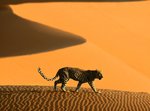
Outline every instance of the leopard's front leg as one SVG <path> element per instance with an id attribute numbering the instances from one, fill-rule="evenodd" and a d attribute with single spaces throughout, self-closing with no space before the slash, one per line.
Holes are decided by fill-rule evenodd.
<path id="1" fill-rule="evenodd" d="M 75 91 L 76 92 L 78 92 L 82 84 L 82 82 L 79 82 Z"/>
<path id="2" fill-rule="evenodd" d="M 93 83 L 93 81 L 92 81 L 88 82 L 88 83 L 92 89 L 95 93 L 102 93 L 98 91 L 97 91 Z"/>

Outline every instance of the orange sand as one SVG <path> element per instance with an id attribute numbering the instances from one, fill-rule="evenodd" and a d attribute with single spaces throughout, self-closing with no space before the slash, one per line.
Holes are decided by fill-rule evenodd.
<path id="1" fill-rule="evenodd" d="M 79 45 L 78 43 L 74 45 L 66 45 L 64 49 L 63 45 L 58 47 L 54 50 L 50 50 L 46 52 L 42 53 L 37 53 L 48 50 L 44 48 L 38 51 L 35 46 L 32 53 L 37 52 L 34 54 L 21 56 L 7 53 L 7 56 L 1 56 L 0 59 L 1 75 L 0 85 L 53 85 L 53 82 L 48 82 L 43 79 L 37 72 L 37 68 L 41 67 L 43 71 L 49 77 L 53 77 L 56 73 L 59 68 L 66 66 L 70 66 L 79 67 L 85 69 L 101 69 L 104 76 L 104 79 L 100 81 L 96 79 L 95 84 L 97 88 L 114 89 L 133 91 L 139 91 L 150 92 L 150 72 L 149 68 L 150 58 L 150 35 L 149 31 L 150 27 L 150 6 L 150 1 L 143 1 L 139 2 L 104 2 L 88 3 L 82 2 L 78 3 L 74 2 L 58 3 L 31 3 L 27 4 L 11 5 L 12 10 L 17 16 L 22 17 L 27 20 L 42 24 L 44 28 L 45 27 L 50 27 L 71 33 L 71 37 L 75 37 L 72 34 L 79 36 L 84 39 L 86 39 L 85 43 Z M 39 32 L 46 33 L 50 30 L 48 29 L 33 26 L 34 32 Z M 68 86 L 76 86 L 77 83 L 73 81 L 68 82 Z M 90 87 L 86 83 L 83 87 Z M 39 46 L 37 48 L 44 47 L 44 45 Z M 7 24 L 8 29 L 9 31 L 9 24 Z M 7 29 L 3 31 L 7 33 Z M 16 23 L 16 26 L 21 26 Z M 25 33 L 22 32 L 23 37 Z M 31 27 L 34 24 L 30 24 Z M 32 35 L 28 34 L 32 38 Z M 26 41 L 27 45 L 29 43 Z M 35 39 L 31 40 L 36 40 L 36 36 Z M 42 37 L 42 33 L 40 36 Z M 11 38 L 10 41 L 11 44 Z"/>

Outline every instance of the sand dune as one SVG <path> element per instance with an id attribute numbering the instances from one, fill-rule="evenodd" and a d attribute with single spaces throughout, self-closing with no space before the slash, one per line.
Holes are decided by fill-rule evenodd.
<path id="1" fill-rule="evenodd" d="M 24 55 L 37 53 L 42 52 L 54 50 L 62 48 L 79 44 L 84 43 L 86 40 L 83 38 L 77 35 L 54 28 L 31 21 L 28 20 L 18 16 L 15 14 L 13 12 L 11 8 L 7 6 L 1 6 L 0 11 L 0 25 L 1 23 L 0 31 L 0 52 L 0 57 L 15 56 L 20 55 Z"/>
<path id="2" fill-rule="evenodd" d="M 14 41 L 10 36 L 13 35 L 19 42 L 16 49 L 16 54 L 10 53 L 10 47 L 5 49 L 3 46 L 9 46 L 3 42 L 0 48 L 1 49 L 8 53 L 2 54 L 1 52 L 0 64 L 1 70 L 1 76 L 0 85 L 53 85 L 53 82 L 46 82 L 37 72 L 37 68 L 40 66 L 48 77 L 53 77 L 59 68 L 66 66 L 78 67 L 84 69 L 101 69 L 105 79 L 101 81 L 95 80 L 96 88 L 125 90 L 127 91 L 150 92 L 149 65 L 149 21 L 149 1 L 144 1 L 142 2 L 116 2 L 76 3 L 53 3 L 26 4 L 18 5 L 11 5 L 13 12 L 10 10 L 5 14 L 3 13 L 0 15 L 3 21 L 4 29 L 8 29 L 9 24 L 14 25 L 10 29 L 8 34 L 1 32 L 2 34 L 6 35 L 4 40 L 8 40 L 11 47 L 14 48 L 14 46 L 10 41 Z M 67 41 L 63 41 L 63 44 L 57 46 L 56 44 L 52 42 L 52 47 L 47 40 L 50 40 L 49 35 L 58 37 L 58 42 L 61 38 L 67 40 L 69 45 L 71 40 L 72 41 L 70 46 L 73 46 L 72 42 L 75 40 L 77 44 L 84 39 L 80 37 L 73 34 L 81 35 L 87 42 L 83 44 L 72 47 L 62 48 Z M 13 34 L 16 32 L 15 26 L 26 36 L 32 36 L 33 41 L 37 41 L 33 46 L 31 41 L 28 46 L 23 43 L 28 43 L 31 38 L 27 38 L 23 37 L 24 42 L 20 42 L 22 40 L 15 35 L 23 36 L 20 34 Z M 65 36 L 66 32 L 51 28 L 51 26 L 73 33 L 70 39 L 70 33 Z M 71 81 L 66 85 L 71 86 L 77 86 L 76 82 Z M 42 42 L 41 40 L 45 33 L 46 33 L 45 38 Z M 25 56 L 17 56 L 10 57 L 13 55 L 25 55 Z M 39 40 L 43 45 L 39 46 L 38 42 Z M 29 51 L 23 54 L 17 52 Z M 83 87 L 90 87 L 86 83 Z M 8 19 L 8 15 L 13 18 L 10 20 Z M 28 33 L 23 33 L 25 28 Z M 56 32 L 60 32 L 60 35 L 58 36 Z M 61 50 L 53 50 L 53 48 L 59 49 Z M 37 53 L 44 51 L 46 53 Z M 36 36 L 40 38 L 37 40 Z M 2 58 L 7 56 L 9 58 Z M 5 16 L 7 21 L 5 22 Z M 9 23 L 5 27 L 7 22 Z M 6 38 L 9 35 L 10 38 Z M 27 54 L 33 54 L 31 55 L 26 55 Z"/>
<path id="3" fill-rule="evenodd" d="M 0 104 L 0 110 L 4 111 L 13 110 L 31 110 L 38 111 L 36 110 L 59 111 L 88 111 L 100 111 L 98 110 L 105 111 L 120 111 L 124 110 L 126 111 L 130 110 L 135 111 L 149 111 L 150 107 L 150 94 L 141 92 L 142 93 L 128 92 L 115 90 L 111 90 L 101 89 L 102 94 L 92 92 L 90 89 L 81 89 L 79 93 L 73 92 L 67 92 L 65 93 L 60 91 L 56 92 L 52 92 L 52 87 L 44 86 L 0 86 L 0 99 L 1 97 Z M 72 91 L 74 89 L 72 88 L 68 88 L 68 90 Z"/>

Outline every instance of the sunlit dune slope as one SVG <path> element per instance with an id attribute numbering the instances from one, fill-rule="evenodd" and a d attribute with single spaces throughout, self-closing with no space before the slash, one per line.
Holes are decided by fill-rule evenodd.
<path id="1" fill-rule="evenodd" d="M 149 86 L 150 82 L 148 78 L 147 78 L 142 74 L 131 68 L 123 62 L 118 59 L 117 58 L 110 55 L 95 45 L 91 43 L 85 43 L 87 44 L 72 47 L 52 52 L 38 54 L 36 55 L 21 57 L 17 57 L 11 58 L 1 59 L 0 64 L 2 69 L 1 70 L 4 74 L 1 78 L 0 84 L 13 84 L 28 84 L 28 85 L 32 84 L 37 85 L 35 84 L 48 85 L 53 85 L 53 82 L 48 82 L 42 78 L 38 73 L 36 68 L 40 67 L 47 77 L 53 77 L 56 73 L 58 69 L 65 66 L 78 67 L 82 68 L 83 69 L 96 69 L 96 68 L 102 71 L 104 77 L 101 81 L 97 80 L 95 82 L 96 87 L 99 88 L 121 89 L 124 90 L 141 91 L 145 91 L 149 92 L 150 91 Z M 71 80 L 67 85 L 70 86 L 76 86 L 77 84 L 78 83 Z M 89 87 L 86 83 L 83 87 Z M 11 77 L 11 79 L 9 78 L 7 77 Z"/>
<path id="2" fill-rule="evenodd" d="M 13 6 L 15 13 L 35 21 L 62 29 L 73 33 L 78 34 L 95 43 L 101 48 L 122 60 L 131 67 L 146 75 L 146 76 L 150 78 L 150 72 L 149 68 L 150 58 L 150 35 L 149 31 L 150 27 L 150 17 L 149 15 L 150 11 L 149 7 L 150 1 L 143 1 L 139 2 L 107 2 L 85 3 L 54 3 L 34 4 L 36 5 L 31 4 L 18 6 Z"/>

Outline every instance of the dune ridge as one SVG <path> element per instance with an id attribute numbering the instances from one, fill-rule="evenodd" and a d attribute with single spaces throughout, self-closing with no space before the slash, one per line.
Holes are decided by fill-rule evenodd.
<path id="1" fill-rule="evenodd" d="M 82 88 L 79 93 L 73 92 L 74 88 L 73 87 L 67 88 L 70 92 L 61 92 L 63 91 L 54 92 L 52 87 L 46 86 L 0 86 L 0 99 L 1 97 L 0 104 L 0 110 L 6 111 L 11 110 L 25 110 L 23 111 L 31 110 L 35 110 L 33 111 L 40 110 L 46 110 L 57 111 L 55 110 L 62 111 L 71 111 L 69 110 L 76 111 L 99 111 L 97 110 L 106 111 L 120 111 L 125 110 L 125 111 L 129 110 L 136 111 L 149 111 L 150 107 L 150 94 L 142 92 L 131 92 L 115 90 L 104 89 L 100 89 L 101 93 L 95 93 L 90 89 L 86 88 Z"/>

